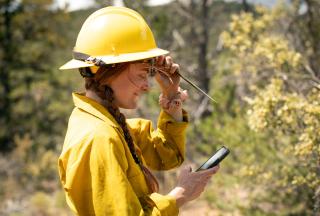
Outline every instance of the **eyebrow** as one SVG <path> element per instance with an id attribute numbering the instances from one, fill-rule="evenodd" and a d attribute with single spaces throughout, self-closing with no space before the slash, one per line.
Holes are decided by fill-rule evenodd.
<path id="1" fill-rule="evenodd" d="M 149 71 L 150 66 L 148 67 L 143 67 L 142 70 L 146 72 L 150 72 Z"/>

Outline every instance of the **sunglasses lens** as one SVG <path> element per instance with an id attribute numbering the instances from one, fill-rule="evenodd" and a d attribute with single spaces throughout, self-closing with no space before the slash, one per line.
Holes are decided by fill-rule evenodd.
<path id="1" fill-rule="evenodd" d="M 156 75 L 155 60 L 153 57 L 152 59 L 150 59 L 148 63 L 149 63 L 149 71 L 148 69 L 149 76 L 153 77 L 154 76 Z"/>
<path id="2" fill-rule="evenodd" d="M 149 70 L 149 74 L 152 78 L 153 77 L 156 75 L 156 70 L 154 68 L 150 67 Z"/>

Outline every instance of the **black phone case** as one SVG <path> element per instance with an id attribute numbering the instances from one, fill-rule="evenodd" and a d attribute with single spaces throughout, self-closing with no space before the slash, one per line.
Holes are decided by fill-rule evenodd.
<path id="1" fill-rule="evenodd" d="M 219 150 L 215 152 L 215 154 L 211 157 L 203 164 L 195 171 L 198 171 L 208 169 L 213 167 L 219 164 L 230 152 L 230 150 L 224 146 L 219 149 Z"/>

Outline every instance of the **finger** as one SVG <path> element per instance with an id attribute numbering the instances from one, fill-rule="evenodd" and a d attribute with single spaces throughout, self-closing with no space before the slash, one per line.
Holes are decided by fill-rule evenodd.
<path id="1" fill-rule="evenodd" d="M 209 176 L 205 179 L 207 185 L 208 181 L 209 182 L 212 176 Z"/>
<path id="2" fill-rule="evenodd" d="M 201 175 L 205 175 L 203 176 L 207 175 L 211 175 L 215 173 L 217 171 L 215 167 L 211 168 L 205 170 L 202 170 L 196 173 L 199 173 Z"/>
<path id="3" fill-rule="evenodd" d="M 160 65 L 160 66 L 164 65 L 165 61 L 164 63 L 165 59 L 165 57 L 163 54 L 162 56 L 158 56 L 156 59 L 156 65 Z"/>
<path id="4" fill-rule="evenodd" d="M 206 179 L 207 183 L 213 178 L 213 174 L 208 176 L 207 177 Z"/>
<path id="5" fill-rule="evenodd" d="M 212 177 L 208 177 L 204 178 L 199 178 L 198 184 L 202 186 L 200 187 L 205 187 L 211 178 Z"/>
<path id="6" fill-rule="evenodd" d="M 211 169 L 213 173 L 216 173 L 220 168 L 220 166 L 218 165 L 214 167 L 209 169 L 210 171 Z"/>
<path id="7" fill-rule="evenodd" d="M 156 73 L 155 76 L 156 81 L 159 83 L 161 83 L 162 79 L 161 81 L 161 75 L 158 73 Z"/>
<path id="8" fill-rule="evenodd" d="M 184 167 L 181 169 L 181 172 L 185 173 L 189 173 L 192 172 L 192 169 L 190 165 L 188 165 Z"/>
<path id="9" fill-rule="evenodd" d="M 196 194 L 196 197 L 198 197 L 203 193 L 205 188 L 204 187 L 200 189 L 196 192 L 195 196 Z"/>
<path id="10" fill-rule="evenodd" d="M 208 175 L 206 176 L 202 176 L 204 177 L 200 178 L 204 187 L 208 184 L 211 179 L 212 179 L 213 175 Z"/>
<path id="11" fill-rule="evenodd" d="M 170 78 L 169 74 L 162 72 L 158 72 L 160 73 L 156 73 L 155 77 L 156 79 L 159 84 L 166 85 L 164 84 L 170 82 L 170 81 L 169 77 Z"/>
<path id="12" fill-rule="evenodd" d="M 188 93 L 187 90 L 182 90 L 181 88 L 181 93 L 180 98 L 181 96 L 181 101 L 184 102 L 187 98 L 188 100 L 189 95 L 188 97 Z"/>
<path id="13" fill-rule="evenodd" d="M 171 69 L 173 62 L 172 58 L 170 57 L 172 56 L 166 56 L 165 61 L 165 68 L 167 69 Z"/>
<path id="14" fill-rule="evenodd" d="M 203 184 L 207 184 L 210 179 L 212 178 L 213 174 L 209 174 L 201 176 L 200 175 L 199 179 Z"/>
<path id="15" fill-rule="evenodd" d="M 173 63 L 169 72 L 170 74 L 174 74 L 175 72 L 179 71 L 179 65 L 174 63 L 174 65 Z"/>
<path id="16" fill-rule="evenodd" d="M 200 187 L 198 192 L 199 194 L 199 195 L 203 193 L 205 190 L 206 184 L 202 184 L 204 185 L 200 185 L 202 186 Z"/>
<path id="17" fill-rule="evenodd" d="M 216 169 L 211 169 L 213 168 L 206 170 L 205 171 L 201 171 L 199 176 L 198 177 L 199 179 L 204 180 L 208 178 L 210 178 L 217 172 Z"/>
<path id="18" fill-rule="evenodd" d="M 208 169 L 206 171 L 209 173 L 215 174 L 219 169 L 219 165 L 216 166 Z"/>

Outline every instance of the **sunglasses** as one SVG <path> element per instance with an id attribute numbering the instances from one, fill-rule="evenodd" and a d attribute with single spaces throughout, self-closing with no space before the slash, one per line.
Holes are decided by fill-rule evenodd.
<path id="1" fill-rule="evenodd" d="M 165 69 L 164 67 L 160 67 L 155 65 L 156 60 L 154 59 L 156 58 L 152 58 L 152 59 L 143 60 L 142 63 L 146 63 L 149 65 L 145 68 L 148 72 L 148 74 L 150 77 L 154 77 L 157 73 L 161 73 L 161 74 L 166 76 L 169 79 L 170 83 L 174 83 L 173 82 L 170 75 Z"/>
<path id="2" fill-rule="evenodd" d="M 148 74 L 149 72 L 150 76 L 156 76 L 154 75 L 158 72 L 161 73 L 166 76 L 167 76 L 170 82 L 173 83 L 172 78 L 171 80 L 171 75 L 166 71 L 164 67 L 155 66 L 155 58 L 154 58 L 143 61 L 146 63 L 149 63 Z M 194 83 L 184 76 L 178 71 L 176 73 L 184 80 L 193 87 L 197 90 L 203 94 L 212 101 L 216 103 L 218 102 L 214 99 L 199 87 L 196 85 Z"/>

